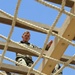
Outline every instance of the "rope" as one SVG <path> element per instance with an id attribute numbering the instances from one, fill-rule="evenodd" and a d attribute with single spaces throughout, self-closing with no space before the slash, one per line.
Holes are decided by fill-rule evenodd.
<path id="1" fill-rule="evenodd" d="M 2 54 L 1 61 L 0 63 L 1 65 L 5 54 L 8 47 L 8 44 L 11 36 L 14 29 L 15 24 L 18 11 L 18 9 L 20 5 L 21 0 L 18 0 L 17 7 L 16 5 L 16 9 L 12 23 L 12 26 L 9 34 L 8 37 L 7 41 L 5 45 L 4 50 Z"/>
<path id="2" fill-rule="evenodd" d="M 58 75 L 58 73 L 60 73 L 69 63 L 70 65 L 70 63 L 74 58 L 75 60 L 75 55 L 65 63 L 57 72 L 52 75 Z"/>
<path id="3" fill-rule="evenodd" d="M 25 65 L 23 65 L 17 62 L 16 61 L 9 58 L 5 56 L 4 57 L 4 58 L 10 61 L 23 67 L 27 69 L 31 68 Z M 42 75 L 46 75 L 47 74 L 41 73 L 41 72 L 34 69 L 33 68 L 33 72 L 35 72 Z M 2 56 L 0 53 L 0 58 Z"/>
<path id="4" fill-rule="evenodd" d="M 16 21 L 28 27 L 38 30 L 42 31 L 46 33 L 48 33 L 48 30 L 39 26 L 33 24 L 26 21 L 22 20 L 18 18 L 16 18 Z M 7 13 L 2 10 L 0 10 L 0 12 L 7 16 L 11 18 L 13 18 L 13 16 L 11 16 L 11 15 Z"/>
<path id="5" fill-rule="evenodd" d="M 18 43 L 11 40 L 9 41 L 12 42 L 12 43 L 21 47 L 27 50 L 28 51 L 32 51 L 32 53 L 34 53 L 38 55 L 39 56 L 40 55 L 39 51 L 38 53 L 36 48 L 36 51 L 33 47 L 33 49 L 29 48 L 28 47 Z M 56 61 L 56 62 L 60 62 L 61 64 L 65 64 L 61 62 L 56 59 L 53 58 L 53 59 L 51 58 L 53 57 L 51 57 L 44 55 L 42 56 L 45 58 L 50 59 Z M 2 36 L 6 41 L 7 38 L 3 36 Z"/>
<path id="6" fill-rule="evenodd" d="M 38 2 L 44 5 L 54 9 L 59 11 L 60 13 L 61 10 L 62 9 L 58 7 L 51 4 L 46 1 L 42 0 L 35 0 Z M 64 9 L 63 13 L 70 16 L 75 17 L 75 14 L 69 12 L 65 10 Z"/>
<path id="7" fill-rule="evenodd" d="M 29 51 L 35 52 L 36 55 L 37 53 L 39 57 L 40 53 L 38 52 L 36 51 L 38 50 L 34 50 L 25 46 L 24 46 L 21 44 L 14 42 L 10 40 L 10 42 L 13 42 L 13 44 L 18 45 L 23 48 L 27 48 L 25 49 Z M 65 62 L 60 61 L 51 57 L 45 55 L 41 56 L 47 59 L 52 60 L 58 63 L 65 64 Z M 75 69 L 75 67 L 68 65 L 67 66 L 74 69 Z M 5 38 L 6 41 L 6 37 L 1 36 L 4 38 Z"/>
<path id="8" fill-rule="evenodd" d="M 56 25 L 56 23 L 57 23 L 59 19 L 62 14 L 65 4 L 65 1 L 63 1 L 62 4 L 62 9 L 60 13 L 58 15 L 51 28 L 50 29 L 48 35 L 47 33 L 47 37 L 45 41 L 44 46 L 41 53 L 38 58 L 34 63 L 29 70 L 27 75 L 29 75 L 29 74 L 32 69 L 38 62 L 42 56 L 45 50 L 49 37 L 52 31 Z"/>
<path id="9" fill-rule="evenodd" d="M 71 68 L 75 69 L 75 67 L 70 65 L 69 65 L 71 61 L 75 58 L 75 55 L 69 60 L 65 63 L 56 59 L 50 57 L 46 55 L 43 55 L 45 49 L 49 38 L 51 34 L 67 42 L 67 43 L 73 45 L 71 46 L 75 46 L 75 44 L 69 40 L 53 32 L 52 31 L 56 25 L 56 23 L 57 23 L 59 19 L 62 14 L 62 13 L 66 13 L 65 14 L 70 16 L 75 17 L 75 15 L 72 13 L 68 12 L 65 10 L 64 9 L 66 1 L 67 0 L 62 0 L 62 7 L 60 8 L 49 3 L 43 0 L 35 0 L 37 1 L 43 4 L 44 4 L 44 5 L 59 11 L 59 13 L 57 17 L 52 25 L 52 27 L 48 30 L 43 28 L 30 23 L 26 21 L 22 21 L 22 20 L 17 18 L 18 10 L 18 9 L 20 5 L 21 0 L 18 0 L 18 1 L 15 12 L 14 17 L 10 15 L 9 14 L 4 12 L 5 11 L 0 10 L 0 12 L 6 15 L 7 16 L 8 16 L 13 19 L 12 24 L 12 26 L 10 32 L 8 36 L 8 38 L 4 37 L 5 36 L 0 35 L 0 37 L 6 40 L 6 42 L 3 53 L 1 54 L 3 55 L 0 55 L 1 56 L 1 60 L 0 64 L 2 64 L 3 58 L 4 58 L 14 63 L 22 66 L 28 69 L 28 71 L 27 75 L 29 75 L 31 70 L 32 70 L 37 73 L 43 75 L 47 75 L 37 70 L 33 69 L 33 68 L 37 63 L 40 59 L 41 58 L 43 57 L 44 58 L 55 61 L 64 65 L 55 73 L 52 75 L 56 75 L 61 71 L 67 66 Z M 15 23 L 16 21 L 21 23 L 25 25 L 35 29 L 40 30 L 47 33 L 47 36 L 43 47 L 41 53 L 38 52 L 33 49 L 27 47 L 22 45 L 22 44 L 17 43 L 11 40 L 10 39 L 15 26 Z M 15 44 L 20 46 L 21 47 L 22 47 L 28 50 L 29 51 L 36 53 L 39 57 L 37 59 L 31 67 L 29 67 L 25 65 L 23 65 L 11 59 L 4 56 L 8 47 L 9 42 L 11 42 Z M 1 71 L 0 73 L 3 74 Z M 73 1 L 75 0 L 71 0 Z"/>

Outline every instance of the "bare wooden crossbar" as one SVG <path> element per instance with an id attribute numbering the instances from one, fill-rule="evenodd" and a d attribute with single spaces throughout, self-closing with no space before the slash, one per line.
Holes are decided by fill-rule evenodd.
<path id="1" fill-rule="evenodd" d="M 33 56 L 37 56 L 39 55 L 30 51 L 28 51 L 25 49 L 19 46 L 12 43 L 9 43 L 8 47 L 8 51 L 12 51 L 13 52 L 25 54 Z M 67 62 L 71 57 L 72 56 L 63 55 L 60 60 L 64 62 Z M 0 41 L 0 49 L 2 49 L 3 51 L 5 44 L 5 42 Z M 74 60 L 69 64 L 71 64 L 75 65 L 75 60 Z M 41 53 L 41 49 L 38 49 L 37 52 Z M 43 53 L 46 54 L 48 52 L 46 51 Z"/>
<path id="2" fill-rule="evenodd" d="M 22 74 L 27 75 L 28 69 L 24 67 L 20 66 L 17 66 L 8 64 L 2 63 L 1 68 L 0 66 L 0 70 L 7 71 L 5 72 L 10 72 Z M 35 75 L 35 73 L 33 71 L 29 74 L 31 75 Z"/>
<path id="3" fill-rule="evenodd" d="M 1 23 L 4 23 L 8 25 L 11 25 L 13 16 L 11 16 L 10 14 L 8 15 L 8 14 L 0 10 L 0 21 Z M 46 32 L 40 30 L 39 31 L 37 29 L 32 28 L 22 23 L 20 21 L 18 22 L 18 21 L 16 21 L 16 25 L 15 26 L 20 27 L 20 28 L 29 29 L 29 30 L 37 31 L 37 32 L 45 33 L 45 34 L 48 34 Z M 42 23 L 38 23 L 38 22 L 30 21 L 30 20 L 24 20 L 24 19 L 21 19 L 19 18 L 20 20 L 26 21 L 28 22 L 31 23 L 39 27 L 39 26 L 45 29 L 49 30 L 50 27 L 49 25 L 43 24 Z M 60 28 L 55 28 L 52 30 L 53 32 L 58 33 L 60 29 Z M 10 16 L 9 15 L 10 15 Z"/>
<path id="4" fill-rule="evenodd" d="M 6 14 L 1 13 L 2 11 L 0 9 L 0 18 L 0 22 L 6 24 L 7 25 L 11 25 L 12 21 L 12 17 L 11 19 L 12 16 L 13 18 L 13 16 L 10 15 L 11 16 L 11 17 L 10 17 L 8 16 L 7 15 L 9 14 L 4 15 Z M 20 20 L 26 21 L 35 25 L 40 26 L 45 29 L 49 30 L 50 26 L 45 24 L 40 23 L 29 20 L 26 20 L 22 19 Z M 47 34 L 47 33 L 39 30 L 39 31 L 30 27 L 28 27 L 25 25 L 19 22 L 16 22 L 16 26 L 22 28 L 32 30 L 37 32 L 41 32 L 42 33 Z M 56 26 L 52 31 L 58 34 L 60 30 L 60 28 L 56 28 Z M 72 39 L 75 40 L 75 37 Z"/>

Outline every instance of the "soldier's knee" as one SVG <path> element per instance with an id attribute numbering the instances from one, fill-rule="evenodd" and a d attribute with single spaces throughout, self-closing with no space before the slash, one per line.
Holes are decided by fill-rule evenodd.
<path id="1" fill-rule="evenodd" d="M 22 58 L 18 58 L 16 61 L 20 64 L 22 65 L 26 65 L 26 61 Z M 17 64 L 16 64 L 17 66 L 19 65 Z"/>

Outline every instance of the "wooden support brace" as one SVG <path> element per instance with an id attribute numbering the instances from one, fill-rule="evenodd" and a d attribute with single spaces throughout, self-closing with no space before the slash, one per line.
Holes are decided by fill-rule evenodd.
<path id="1" fill-rule="evenodd" d="M 61 59 L 62 56 L 66 50 L 66 49 L 69 45 L 67 42 L 61 39 L 58 39 L 56 43 L 56 37 L 52 44 L 47 54 L 45 54 L 56 59 Z M 75 31 L 75 20 L 74 16 L 73 18 L 68 16 L 62 27 L 60 33 L 59 31 L 59 35 L 71 41 L 72 41 L 73 37 L 74 39 Z M 40 67 L 40 69 L 39 67 L 40 71 L 48 75 L 50 75 L 52 71 L 57 63 L 54 61 L 50 60 L 46 60 L 44 66 L 43 64 L 43 68 Z M 72 12 L 74 13 L 75 11 L 75 7 L 74 5 L 71 11 Z"/>

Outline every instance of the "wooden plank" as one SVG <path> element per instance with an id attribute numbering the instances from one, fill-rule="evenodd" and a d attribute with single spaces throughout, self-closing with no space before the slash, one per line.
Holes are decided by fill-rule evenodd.
<path id="1" fill-rule="evenodd" d="M 72 0 L 66 0 L 66 5 L 65 6 L 72 8 L 73 4 L 74 6 L 74 1 Z M 60 4 L 61 6 L 62 0 L 44 0 L 47 1 L 52 2 L 58 4 Z"/>
<path id="2" fill-rule="evenodd" d="M 42 24 L 42 23 L 34 22 L 34 21 L 30 21 L 30 20 L 24 20 L 24 19 L 21 19 L 19 18 L 20 20 L 17 20 L 16 25 L 15 26 L 20 27 L 20 28 L 29 29 L 29 30 L 37 31 L 37 32 L 45 33 L 46 34 L 46 32 L 40 30 L 38 30 L 31 27 L 29 25 L 28 26 L 25 23 L 21 23 L 21 21 L 20 20 L 22 20 L 22 21 L 26 21 L 28 22 L 31 23 L 37 26 L 41 27 L 45 29 L 49 30 L 50 27 L 51 27 L 50 25 Z M 0 21 L 1 23 L 4 23 L 9 25 L 11 25 L 13 16 L 9 15 L 7 13 L 5 13 L 4 12 L 0 10 Z M 53 29 L 53 32 L 58 33 L 59 32 L 60 28 L 55 28 Z M 19 21 L 19 22 L 18 22 Z"/>
<path id="3" fill-rule="evenodd" d="M 60 60 L 64 62 L 66 62 L 73 57 L 71 56 L 63 55 L 61 59 Z M 74 60 L 69 64 L 73 64 L 74 65 L 75 64 L 75 60 Z"/>
<path id="4" fill-rule="evenodd" d="M 38 54 L 34 53 L 23 48 L 19 46 L 12 43 L 9 43 L 8 47 L 8 51 L 16 52 L 17 54 L 19 52 L 20 53 L 29 55 L 34 56 L 38 56 Z M 72 56 L 63 55 L 60 60 L 64 62 L 67 62 L 71 57 Z M 0 49 L 4 49 L 5 43 L 5 42 L 0 41 Z M 69 64 L 71 64 L 75 65 L 75 60 L 74 60 Z M 41 49 L 39 49 L 35 51 L 39 52 L 37 53 L 41 53 Z M 48 52 L 46 51 L 43 53 L 46 54 Z"/>
<path id="5" fill-rule="evenodd" d="M 47 54 L 47 55 L 56 59 L 60 59 L 66 50 L 66 49 L 69 45 L 67 42 L 61 39 L 58 39 L 57 43 L 56 40 L 54 40 Z M 74 39 L 75 31 L 75 18 L 70 17 L 68 16 L 62 27 L 62 28 L 59 34 L 60 35 L 65 38 L 66 38 L 71 41 L 72 41 L 73 37 Z M 49 75 L 50 75 L 52 71 L 57 63 L 51 60 L 47 60 L 46 59 L 45 64 L 42 69 L 40 66 L 40 71 L 41 71 L 46 74 Z M 72 8 L 74 10 L 71 12 L 75 12 L 75 6 Z"/>
<path id="6" fill-rule="evenodd" d="M 7 15 L 9 14 L 4 15 L 6 14 L 1 13 L 1 9 L 0 11 L 0 22 L 8 25 L 11 25 L 12 21 L 12 20 L 11 16 L 12 17 L 14 17 L 10 15 L 11 17 L 8 16 Z M 19 22 L 18 23 L 17 21 L 15 26 L 22 28 L 31 30 L 39 32 L 46 34 L 47 34 L 47 33 L 39 30 L 39 31 L 32 28 L 28 27 L 25 25 Z M 49 30 L 50 26 L 45 24 L 40 23 L 28 20 L 24 20 L 22 19 L 20 20 L 26 21 L 33 24 L 37 26 L 40 26 L 45 29 Z M 60 28 L 56 28 L 56 26 L 52 31 L 58 34 L 58 33 L 60 30 Z M 72 39 L 75 40 L 75 37 Z"/>
<path id="7" fill-rule="evenodd" d="M 27 75 L 28 69 L 24 67 L 20 66 L 18 66 L 7 64 L 2 63 L 1 67 L 0 65 L 0 70 L 7 71 L 5 72 L 10 72 L 22 74 Z M 34 75 L 36 74 L 32 71 L 31 70 L 30 75 Z"/>
<path id="8" fill-rule="evenodd" d="M 27 49 L 19 46 L 10 42 L 8 46 L 8 51 L 10 51 L 23 54 L 33 55 L 34 56 L 38 56 L 38 54 L 31 51 L 32 50 L 27 50 Z M 4 49 L 5 43 L 5 42 L 0 41 L 0 49 Z M 40 53 L 41 51 L 41 49 L 36 49 L 38 50 L 36 51 Z M 26 47 L 29 47 L 29 46 L 26 45 Z M 35 47 L 34 50 L 36 50 Z M 23 46 L 25 46 L 24 44 Z M 18 44 L 19 44 L 19 43 L 18 42 Z M 32 47 L 30 47 L 30 48 L 31 48 Z"/>

